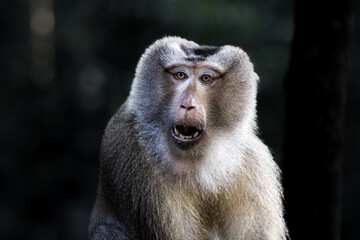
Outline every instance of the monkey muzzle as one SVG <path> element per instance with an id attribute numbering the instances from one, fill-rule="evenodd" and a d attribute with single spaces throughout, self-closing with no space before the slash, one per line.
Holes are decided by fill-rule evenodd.
<path id="1" fill-rule="evenodd" d="M 202 134 L 202 130 L 200 127 L 192 126 L 180 125 L 176 125 L 171 128 L 172 135 L 174 139 L 178 142 L 183 143 L 181 142 L 186 143 L 194 142 L 198 140 L 199 140 Z"/>

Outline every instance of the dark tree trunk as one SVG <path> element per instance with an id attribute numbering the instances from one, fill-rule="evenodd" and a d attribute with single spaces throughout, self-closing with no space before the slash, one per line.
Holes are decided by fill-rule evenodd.
<path id="1" fill-rule="evenodd" d="M 295 6 L 295 33 L 292 46 L 290 65 L 285 83 L 286 87 L 286 117 L 284 163 L 283 167 L 285 192 L 286 216 L 291 240 L 332 239 L 340 239 L 341 211 L 341 189 L 344 135 L 344 119 L 349 51 L 350 40 L 354 23 L 354 0 L 297 0 Z"/>

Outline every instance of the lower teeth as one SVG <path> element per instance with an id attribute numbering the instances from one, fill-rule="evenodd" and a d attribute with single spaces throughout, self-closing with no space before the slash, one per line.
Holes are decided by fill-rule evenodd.
<path id="1" fill-rule="evenodd" d="M 199 133 L 199 131 L 197 131 L 191 135 L 182 135 L 179 130 L 175 127 L 173 128 L 174 130 L 174 132 L 176 136 L 181 138 L 184 139 L 193 139 L 197 137 L 198 137 Z"/>
<path id="2" fill-rule="evenodd" d="M 180 134 L 180 137 L 184 139 L 191 139 L 193 137 L 191 136 L 185 136 Z"/>

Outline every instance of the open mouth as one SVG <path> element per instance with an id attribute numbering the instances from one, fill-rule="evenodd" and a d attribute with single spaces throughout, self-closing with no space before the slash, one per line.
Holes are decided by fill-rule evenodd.
<path id="1" fill-rule="evenodd" d="M 202 129 L 198 127 L 192 126 L 178 125 L 176 125 L 171 128 L 172 136 L 177 140 L 183 142 L 192 142 L 197 140 L 201 137 L 202 133 Z"/>

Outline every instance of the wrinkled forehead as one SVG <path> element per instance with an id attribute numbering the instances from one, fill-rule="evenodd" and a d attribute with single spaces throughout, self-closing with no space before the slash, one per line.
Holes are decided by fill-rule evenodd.
<path id="1" fill-rule="evenodd" d="M 203 46 L 189 47 L 184 45 L 180 45 L 180 49 L 184 52 L 186 56 L 185 59 L 190 62 L 194 62 L 205 61 L 220 51 L 221 47 L 209 46 Z"/>
<path id="2" fill-rule="evenodd" d="M 171 68 L 171 66 L 180 65 L 185 65 L 191 67 L 203 66 L 206 65 L 215 68 L 221 72 L 225 71 L 226 66 L 222 65 L 218 58 L 222 56 L 217 53 L 220 53 L 223 47 L 208 46 L 200 46 L 191 42 L 173 42 L 166 44 L 165 49 L 166 58 L 161 58 L 164 59 L 163 64 L 165 68 Z"/>

